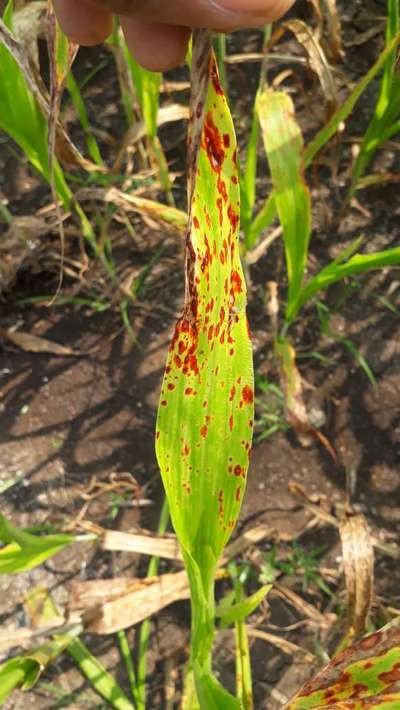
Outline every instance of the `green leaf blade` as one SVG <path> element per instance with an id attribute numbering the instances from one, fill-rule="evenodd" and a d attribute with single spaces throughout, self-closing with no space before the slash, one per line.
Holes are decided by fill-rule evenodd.
<path id="1" fill-rule="evenodd" d="M 306 266 L 311 232 L 311 197 L 304 178 L 303 138 L 295 117 L 293 102 L 287 93 L 266 89 L 258 97 L 258 108 L 265 148 L 269 163 L 274 188 L 275 202 L 283 231 L 289 285 L 288 292 L 287 316 L 289 320 L 291 310 L 301 288 Z"/>

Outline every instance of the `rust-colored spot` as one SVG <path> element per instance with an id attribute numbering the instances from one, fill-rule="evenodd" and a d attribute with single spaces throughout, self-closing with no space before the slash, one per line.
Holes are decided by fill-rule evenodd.
<path id="1" fill-rule="evenodd" d="M 212 168 L 214 171 L 219 172 L 225 157 L 225 151 L 223 141 L 219 130 L 213 120 L 212 114 L 209 110 L 205 119 L 203 135 L 205 149 Z"/>
<path id="2" fill-rule="evenodd" d="M 203 425 L 200 429 L 200 433 L 203 438 L 206 438 L 208 433 L 208 427 L 205 425 Z"/>
<path id="3" fill-rule="evenodd" d="M 223 516 L 224 514 L 224 504 L 223 506 L 224 500 L 224 493 L 221 489 L 218 494 L 218 512 L 220 516 Z"/>
<path id="4" fill-rule="evenodd" d="M 233 429 L 233 418 L 232 414 L 229 418 L 229 427 L 232 432 Z"/>
<path id="5" fill-rule="evenodd" d="M 365 692 L 369 690 L 368 685 L 359 683 L 353 686 L 352 687 L 352 691 L 350 695 L 347 697 L 350 699 L 356 699 L 360 698 L 364 696 Z"/>
<path id="6" fill-rule="evenodd" d="M 189 455 L 190 451 L 190 449 L 187 443 L 185 443 L 183 448 L 182 451 L 182 456 L 186 457 L 187 456 Z"/>
<path id="7" fill-rule="evenodd" d="M 219 77 L 217 71 L 216 66 L 213 62 L 211 74 L 211 79 L 215 92 L 219 95 L 224 97 L 224 93 L 222 87 L 220 83 Z"/>
<path id="8" fill-rule="evenodd" d="M 233 356 L 235 351 L 234 350 L 232 347 L 229 351 L 229 355 L 232 356 Z"/>
<path id="9" fill-rule="evenodd" d="M 211 324 L 208 330 L 208 340 L 212 340 L 212 339 L 214 335 L 214 326 L 212 325 Z"/>
<path id="10" fill-rule="evenodd" d="M 156 439 L 158 440 L 160 437 L 160 431 L 157 431 L 156 434 Z"/>
<path id="11" fill-rule="evenodd" d="M 187 387 L 184 392 L 185 395 L 188 396 L 193 394 L 193 390 L 192 387 Z"/>
<path id="12" fill-rule="evenodd" d="M 200 228 L 200 224 L 199 220 L 197 216 L 194 216 L 193 221 L 194 226 L 197 230 L 198 229 Z"/>
<path id="13" fill-rule="evenodd" d="M 359 647 L 363 650 L 368 650 L 374 648 L 380 643 L 381 639 L 381 633 L 377 633 L 366 638 L 360 642 Z"/>
<path id="14" fill-rule="evenodd" d="M 177 355 L 175 355 L 174 360 L 175 363 L 178 368 L 180 368 L 182 366 L 182 362 L 181 358 Z"/>
<path id="15" fill-rule="evenodd" d="M 241 487 L 237 487 L 236 492 L 236 501 L 239 502 L 240 502 L 241 498 Z"/>
<path id="16" fill-rule="evenodd" d="M 234 469 L 234 475 L 238 477 L 244 477 L 244 469 L 242 466 L 238 465 L 236 465 Z"/>
<path id="17" fill-rule="evenodd" d="M 179 354 L 183 354 L 185 352 L 186 348 L 187 347 L 185 342 L 183 341 L 179 341 L 178 346 L 178 350 Z"/>
<path id="18" fill-rule="evenodd" d="M 231 283 L 232 289 L 234 293 L 241 293 L 242 289 L 242 280 L 238 272 L 234 270 L 231 275 Z"/>
<path id="19" fill-rule="evenodd" d="M 393 667 L 391 671 L 381 673 L 377 676 L 381 682 L 387 685 L 394 683 L 399 681 L 400 677 L 400 663 L 396 663 Z"/>
<path id="20" fill-rule="evenodd" d="M 217 185 L 217 189 L 223 200 L 226 203 L 228 199 L 228 196 L 225 182 L 220 178 L 218 178 Z"/>
<path id="21" fill-rule="evenodd" d="M 236 387 L 233 385 L 230 390 L 229 401 L 233 401 L 234 397 L 236 393 Z"/>
<path id="22" fill-rule="evenodd" d="M 252 389 L 249 385 L 245 385 L 242 390 L 242 394 L 243 402 L 248 405 L 252 404 L 254 399 L 254 394 Z"/>
<path id="23" fill-rule="evenodd" d="M 229 148 L 230 146 L 230 138 L 229 134 L 224 134 L 223 136 L 223 140 L 225 148 Z"/>
<path id="24" fill-rule="evenodd" d="M 165 372 L 167 373 L 165 374 L 169 374 L 171 371 L 171 366 L 167 365 L 166 368 Z"/>
<path id="25" fill-rule="evenodd" d="M 238 179 L 235 175 L 231 177 L 231 182 L 236 185 L 238 184 Z"/>
<path id="26" fill-rule="evenodd" d="M 167 406 L 167 402 L 166 400 L 162 400 L 161 403 L 161 405 L 165 407 Z"/>
<path id="27" fill-rule="evenodd" d="M 199 370 L 196 356 L 194 355 L 190 355 L 189 358 L 189 363 L 190 369 L 193 373 L 197 375 L 199 372 Z"/>
<path id="28" fill-rule="evenodd" d="M 229 220 L 233 230 L 236 231 L 237 227 L 238 227 L 240 219 L 240 217 L 238 213 L 234 211 L 232 205 L 229 205 L 227 211 Z"/>
<path id="29" fill-rule="evenodd" d="M 335 701 L 336 703 L 336 691 L 332 689 L 328 689 L 330 690 L 325 691 L 323 696 L 324 700 Z"/>
<path id="30" fill-rule="evenodd" d="M 224 330 L 221 334 L 220 339 L 219 339 L 222 346 L 224 344 L 225 336 L 225 332 Z"/>
<path id="31" fill-rule="evenodd" d="M 173 391 L 175 389 L 175 385 L 172 383 L 168 383 L 167 387 L 169 391 Z"/>

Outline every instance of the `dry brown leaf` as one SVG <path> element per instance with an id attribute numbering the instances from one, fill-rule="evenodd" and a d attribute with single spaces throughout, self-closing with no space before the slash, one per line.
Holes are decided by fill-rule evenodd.
<path id="1" fill-rule="evenodd" d="M 313 663 L 317 660 L 316 656 L 307 650 L 291 642 L 286 639 L 267 632 L 249 627 L 247 627 L 247 632 L 250 638 L 258 638 L 278 648 L 285 653 L 292 656 L 302 655 L 304 659 L 309 663 Z"/>
<path id="2" fill-rule="evenodd" d="M 178 540 L 174 537 L 169 538 L 157 536 L 133 534 L 107 530 L 102 537 L 101 546 L 104 550 L 113 551 L 122 551 L 159 557 L 177 561 L 182 561 Z"/>
<path id="3" fill-rule="evenodd" d="M 128 147 L 135 144 L 139 141 L 147 136 L 147 130 L 144 121 L 141 120 L 134 123 L 128 130 L 125 135 L 112 168 L 112 172 L 116 173 L 120 172 L 122 164 L 125 160 Z M 189 108 L 183 105 L 174 103 L 160 108 L 157 115 L 157 126 L 160 127 L 166 123 L 175 122 L 182 120 L 187 120 L 189 117 Z"/>
<path id="4" fill-rule="evenodd" d="M 291 480 L 288 486 L 290 493 L 300 500 L 303 506 L 311 512 L 315 516 L 326 523 L 340 529 L 340 522 L 335 516 L 323 509 L 317 504 L 310 499 L 301 485 Z M 384 542 L 375 536 L 372 536 L 372 545 L 383 554 L 388 556 L 396 560 L 400 558 L 400 550 L 398 546 L 392 545 Z"/>
<path id="5" fill-rule="evenodd" d="M 100 584 L 101 580 L 93 582 L 90 587 L 91 597 L 87 587 L 88 583 L 82 583 L 76 588 L 72 606 L 72 599 L 70 609 L 82 609 L 82 620 L 88 633 L 108 634 L 129 628 L 156 613 L 173 602 L 190 598 L 188 578 L 185 571 L 175 573 L 165 574 L 159 577 L 133 581 L 122 595 L 109 600 L 93 604 L 94 597 L 98 597 L 101 590 Z M 110 589 L 114 594 L 115 588 L 115 580 L 108 580 Z"/>
<path id="6" fill-rule="evenodd" d="M 44 93 L 43 87 L 39 83 L 25 52 L 24 49 L 0 18 L 0 40 L 7 48 L 12 55 L 22 72 L 29 88 L 36 100 L 43 114 L 48 121 L 50 118 L 50 109 L 48 97 Z M 88 159 L 84 158 L 74 144 L 73 144 L 61 122 L 58 119 L 56 129 L 56 154 L 61 163 L 69 169 L 79 167 L 90 172 L 94 170 L 98 172 L 107 172 L 107 169 L 96 165 Z"/>
<path id="7" fill-rule="evenodd" d="M 188 579 L 185 570 L 180 572 L 167 574 L 158 577 L 141 580 L 130 580 L 125 578 L 76 583 L 73 585 L 69 608 L 72 612 L 80 609 L 85 627 L 91 633 L 112 633 L 118 630 L 125 629 L 142 621 L 175 601 L 186 599 L 190 596 Z M 260 525 L 244 534 L 237 540 L 226 548 L 224 555 L 220 562 L 220 566 L 231 558 L 251 545 L 255 544 L 271 534 L 272 529 L 264 525 Z M 176 541 L 172 538 L 163 540 L 176 545 Z M 159 546 L 161 538 L 153 538 Z M 161 546 L 157 553 L 160 557 Z M 217 573 L 223 577 L 221 570 Z"/>
<path id="8" fill-rule="evenodd" d="M 273 47 L 287 29 L 291 31 L 294 35 L 307 54 L 309 65 L 316 75 L 318 76 L 327 106 L 328 114 L 332 113 L 338 105 L 338 95 L 335 81 L 330 67 L 324 52 L 318 40 L 311 27 L 301 20 L 295 19 L 283 23 L 274 33 L 269 46 Z"/>
<path id="9" fill-rule="evenodd" d="M 35 216 L 15 216 L 7 231 L 2 235 L 0 243 L 0 293 L 11 285 L 20 268 L 26 261 L 35 257 L 35 253 L 40 243 L 40 238 L 50 232 L 52 228 L 45 219 Z"/>
<path id="10" fill-rule="evenodd" d="M 142 215 L 149 216 L 181 233 L 185 231 L 187 224 L 187 215 L 182 211 L 177 209 L 152 200 L 125 193 L 115 187 L 103 189 L 99 188 L 86 188 L 82 189 L 76 194 L 76 198 L 80 201 L 93 200 L 97 200 L 113 204 L 127 212 L 136 212 Z"/>
<path id="11" fill-rule="evenodd" d="M 374 553 L 372 536 L 367 521 L 362 514 L 348 516 L 340 526 L 340 533 L 342 544 L 343 564 L 346 584 L 348 625 L 350 636 L 356 636 L 365 632 L 368 616 L 372 602 L 374 579 Z"/>
<path id="12" fill-rule="evenodd" d="M 6 339 L 17 347 L 27 352 L 51 354 L 61 356 L 75 356 L 82 355 L 82 352 L 74 350 L 67 346 L 64 346 L 46 339 L 26 332 L 0 329 L 0 336 Z"/>
<path id="13" fill-rule="evenodd" d="M 326 627 L 330 625 L 331 620 L 327 618 L 314 606 L 307 602 L 295 592 L 289 588 L 275 582 L 270 594 L 272 595 L 277 594 L 296 609 L 301 614 L 320 627 Z"/>
<path id="14" fill-rule="evenodd" d="M 303 397 L 303 388 L 302 379 L 296 364 L 296 352 L 289 342 L 285 339 L 281 339 L 275 341 L 275 353 L 277 358 L 279 375 L 285 398 L 286 417 L 288 422 L 293 428 L 297 435 L 300 443 L 305 447 L 310 446 L 313 440 L 318 440 L 327 451 L 335 463 L 337 463 L 337 456 L 331 444 L 325 435 L 311 425 Z"/>
<path id="15" fill-rule="evenodd" d="M 328 39 L 333 61 L 340 61 L 343 55 L 341 33 L 342 35 L 340 16 L 337 7 L 336 0 L 322 0 L 324 7 L 324 11 L 328 32 Z"/>

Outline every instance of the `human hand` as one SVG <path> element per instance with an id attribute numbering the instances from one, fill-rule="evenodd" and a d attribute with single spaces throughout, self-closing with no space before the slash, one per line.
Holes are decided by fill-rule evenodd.
<path id="1" fill-rule="evenodd" d="M 201 27 L 227 32 L 249 27 L 262 26 L 275 20 L 286 12 L 295 0 L 53 0 L 56 13 L 62 28 L 71 39 L 80 44 L 90 46 L 104 41 L 112 30 L 112 13 L 120 15 L 120 20 L 129 49 L 138 62 L 150 70 L 163 71 L 173 68 L 184 61 L 190 35 L 190 28 Z"/>

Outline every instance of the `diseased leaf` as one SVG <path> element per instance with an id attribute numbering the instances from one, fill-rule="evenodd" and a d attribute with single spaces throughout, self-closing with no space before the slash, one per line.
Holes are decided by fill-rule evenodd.
<path id="1" fill-rule="evenodd" d="M 214 57 L 194 56 L 192 64 L 205 65 L 205 70 L 194 74 L 188 151 L 189 169 L 188 177 L 190 214 L 186 243 L 186 289 L 183 313 L 176 326 L 168 357 L 157 422 L 157 454 L 175 528 L 182 547 L 201 567 L 208 554 L 214 566 L 236 523 L 244 491 L 253 427 L 253 382 L 251 345 L 246 316 L 246 292 L 238 245 L 240 199 L 237 166 L 236 143 L 231 117 L 219 81 Z"/>
<path id="2" fill-rule="evenodd" d="M 400 706 L 400 618 L 379 631 L 354 644 L 334 658 L 313 680 L 309 681 L 287 706 L 284 710 L 322 710 L 326 708 L 333 710 L 365 710 L 369 709 L 380 710 L 397 710 Z"/>

